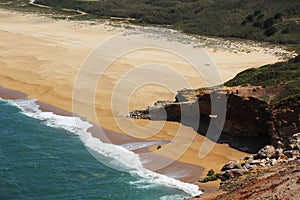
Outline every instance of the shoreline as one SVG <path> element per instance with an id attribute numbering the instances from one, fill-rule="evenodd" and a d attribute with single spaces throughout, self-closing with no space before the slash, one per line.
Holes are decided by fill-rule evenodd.
<path id="1" fill-rule="evenodd" d="M 191 164 L 183 163 L 175 160 L 172 164 L 166 167 L 154 172 L 172 177 L 172 175 L 176 174 L 184 169 L 186 174 L 182 177 L 178 178 L 174 178 L 181 181 L 189 183 L 193 183 L 197 182 L 198 178 L 203 170 L 203 168 L 198 167 Z M 131 137 L 127 135 L 116 133 L 112 131 L 104 129 L 105 137 L 108 137 L 110 141 L 105 141 L 117 145 L 132 143 L 139 142 L 150 142 L 148 141 L 139 139 Z M 49 104 L 41 102 L 37 100 L 36 103 L 40 106 L 39 109 L 43 112 L 51 112 L 57 115 L 65 116 L 70 117 L 77 117 L 77 115 L 68 111 L 61 109 Z M 9 100 L 28 99 L 26 94 L 22 92 L 5 88 L 0 85 L 0 98 L 5 100 Z M 99 132 L 99 127 L 92 123 L 93 127 L 89 128 L 88 130 L 94 138 L 100 139 L 100 141 L 105 142 L 101 139 L 105 139 Z M 150 151 L 145 148 L 141 148 L 141 149 L 137 149 L 132 151 L 138 154 L 142 150 L 143 153 Z M 214 188 L 208 187 L 209 190 L 214 190 Z M 85 120 L 80 117 L 82 120 Z"/>

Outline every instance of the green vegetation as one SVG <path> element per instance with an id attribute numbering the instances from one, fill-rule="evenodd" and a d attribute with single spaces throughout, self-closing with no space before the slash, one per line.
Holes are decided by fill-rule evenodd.
<path id="1" fill-rule="evenodd" d="M 277 28 L 273 25 L 277 24 L 279 28 L 282 17 L 282 14 L 280 13 L 276 13 L 273 17 L 269 17 L 269 18 L 263 21 L 263 19 L 265 15 L 261 13 L 263 12 L 259 10 L 256 10 L 252 16 L 252 14 L 247 16 L 244 21 L 241 22 L 241 25 L 245 26 L 248 24 L 252 25 L 254 27 L 259 29 L 263 31 L 265 36 L 269 37 L 273 35 L 277 32 L 278 32 Z M 256 31 L 257 33 L 257 30 Z"/>
<path id="2" fill-rule="evenodd" d="M 274 86 L 278 84 L 284 84 L 284 90 L 274 99 L 272 103 L 277 103 L 286 99 L 295 98 L 300 98 L 300 56 L 298 56 L 286 62 L 281 62 L 270 65 L 267 65 L 260 68 L 246 70 L 240 73 L 233 79 L 224 84 L 227 86 L 248 85 L 267 87 L 265 86 Z M 262 98 L 268 98 L 265 94 Z"/>
<path id="3" fill-rule="evenodd" d="M 217 173 L 216 175 L 213 169 L 212 169 L 210 170 L 209 170 L 205 178 L 199 180 L 199 182 L 204 183 L 211 181 L 215 181 L 218 180 Z"/>
<path id="4" fill-rule="evenodd" d="M 29 0 L 18 0 L 14 1 L 6 0 L 0 0 L 0 7 L 13 7 L 22 10 L 59 14 L 72 15 L 71 12 L 62 11 L 62 8 L 66 8 L 83 11 L 89 13 L 89 15 L 77 16 L 71 19 L 82 19 L 105 18 L 115 17 L 126 18 L 131 18 L 130 22 L 143 25 L 145 24 L 158 25 L 168 25 L 172 28 L 181 30 L 187 33 L 225 37 L 230 37 L 264 41 L 275 43 L 291 45 L 291 49 L 296 49 L 300 51 L 300 1 L 296 0 L 288 0 L 284 1 L 274 0 L 258 0 L 254 1 L 236 0 L 152 0 L 97 0 L 90 1 L 88 0 L 36 0 L 37 3 L 53 7 L 53 9 L 44 9 L 35 7 L 29 4 Z M 74 12 L 73 15 L 78 14 Z"/>
<path id="5" fill-rule="evenodd" d="M 221 174 L 223 173 L 215 173 L 213 169 L 212 169 L 210 170 L 209 170 L 205 178 L 199 180 L 199 182 L 204 183 L 212 181 L 215 181 L 219 179 L 222 181 L 225 181 L 229 179 L 228 175 L 227 177 L 225 173 Z"/>
<path id="6" fill-rule="evenodd" d="M 271 101 L 270 100 L 269 96 L 267 94 L 263 94 L 260 98 L 267 102 Z"/>
<path id="7" fill-rule="evenodd" d="M 213 169 L 210 169 L 207 174 L 207 176 L 213 176 L 215 173 Z"/>
<path id="8" fill-rule="evenodd" d="M 182 30 L 188 33 L 215 36 L 243 38 L 285 44 L 300 44 L 300 1 L 296 0 L 288 0 L 284 1 L 272 0 L 258 0 L 254 1 L 236 0 L 158 0 L 111 0 L 107 1 L 103 0 L 96 1 L 60 0 L 37 0 L 37 2 L 59 8 L 67 8 L 78 9 L 91 14 L 97 17 L 116 17 L 133 18 L 132 23 L 143 24 L 170 25 L 174 28 Z"/>
<path id="9" fill-rule="evenodd" d="M 258 68 L 254 68 L 246 70 L 240 73 L 233 79 L 224 84 L 227 86 L 248 85 L 252 85 L 256 86 L 259 85 L 264 86 L 268 86 L 275 85 L 275 84 L 293 81 L 300 78 L 300 57 L 298 54 L 298 56 L 292 59 L 291 59 L 287 62 L 279 62 L 274 64 L 268 65 Z"/>
<path id="10" fill-rule="evenodd" d="M 288 100 L 289 99 L 296 99 L 294 100 L 300 99 L 300 78 L 299 78 L 295 80 L 290 82 L 285 85 L 285 90 L 283 90 L 273 102 L 273 103 L 277 103 Z"/>

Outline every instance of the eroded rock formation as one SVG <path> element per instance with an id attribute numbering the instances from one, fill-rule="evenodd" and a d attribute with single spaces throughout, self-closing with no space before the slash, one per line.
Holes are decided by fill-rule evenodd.
<path id="1" fill-rule="evenodd" d="M 185 125 L 191 126 L 201 134 L 206 135 L 209 125 L 211 124 L 218 129 L 221 129 L 223 133 L 219 140 L 222 143 L 228 143 L 233 147 L 253 153 L 268 144 L 271 144 L 277 148 L 288 148 L 292 135 L 300 131 L 300 100 L 290 99 L 281 102 L 275 105 L 270 103 L 276 97 L 276 93 L 280 92 L 282 86 L 279 84 L 274 93 L 267 96 L 269 88 L 257 87 L 250 86 L 246 87 L 222 88 L 217 87 L 213 88 L 203 88 L 195 90 L 186 90 L 179 91 L 175 98 L 175 102 L 168 102 L 160 101 L 144 110 L 136 110 L 130 113 L 130 117 L 155 120 L 163 120 L 180 122 Z M 222 116 L 218 111 L 224 109 L 225 105 L 224 121 L 219 120 Z M 249 142 L 250 147 L 243 149 L 243 142 Z"/>

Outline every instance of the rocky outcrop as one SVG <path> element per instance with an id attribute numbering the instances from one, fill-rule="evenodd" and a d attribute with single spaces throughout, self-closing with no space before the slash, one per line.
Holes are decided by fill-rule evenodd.
<path id="1" fill-rule="evenodd" d="M 245 157 L 239 160 L 234 161 L 230 161 L 223 166 L 220 173 L 215 174 L 213 170 L 210 170 L 206 177 L 202 179 L 199 179 L 199 182 L 204 183 L 210 181 L 214 181 L 219 179 L 223 182 L 220 184 L 226 184 L 227 180 L 233 179 L 237 180 L 236 178 L 246 175 L 247 176 L 251 176 L 251 174 L 255 174 L 259 171 L 263 171 L 267 169 L 273 169 L 274 166 L 285 164 L 287 165 L 291 163 L 298 163 L 300 159 L 300 133 L 297 133 L 292 136 L 290 145 L 287 149 L 276 148 L 272 145 L 268 145 L 263 148 L 256 154 Z"/>
<path id="2" fill-rule="evenodd" d="M 221 170 L 221 171 L 225 171 L 235 169 L 241 169 L 241 166 L 238 161 L 230 161 L 226 164 L 225 164 Z"/>
<path id="3" fill-rule="evenodd" d="M 198 180 L 200 182 L 214 181 L 218 179 L 222 181 L 226 181 L 229 179 L 233 179 L 242 176 L 246 174 L 255 174 L 258 170 L 262 170 L 269 169 L 276 165 L 285 163 L 286 164 L 296 161 L 297 162 L 300 158 L 299 143 L 299 139 L 300 133 L 292 135 L 292 145 L 287 149 L 276 149 L 273 145 L 268 145 L 263 148 L 256 154 L 245 157 L 240 160 L 234 161 L 230 161 L 224 165 L 222 169 L 221 168 L 222 173 L 215 174 L 214 176 L 208 174 L 206 178 Z"/>
<path id="4" fill-rule="evenodd" d="M 181 118 L 194 118 L 198 116 L 205 118 L 206 117 L 209 121 L 204 120 L 199 122 L 200 126 L 205 122 L 209 123 L 210 119 L 219 116 L 213 116 L 212 110 L 211 97 L 214 96 L 214 99 L 218 99 L 218 96 L 226 98 L 227 103 L 226 107 L 227 111 L 226 120 L 222 131 L 232 135 L 247 136 L 256 136 L 260 134 L 268 132 L 272 129 L 271 114 L 266 102 L 257 98 L 240 96 L 228 90 L 211 89 L 187 90 L 179 91 L 174 102 L 158 102 L 144 110 L 134 111 L 130 113 L 130 117 L 157 120 L 164 120 L 181 122 Z"/>
<path id="5" fill-rule="evenodd" d="M 257 142 L 260 144 L 248 151 L 251 153 L 256 152 L 261 148 L 268 144 L 272 144 L 276 148 L 286 149 L 290 144 L 290 139 L 294 133 L 300 132 L 300 100 L 291 99 L 283 101 L 275 105 L 270 103 L 283 88 L 282 84 L 278 84 L 274 93 L 266 97 L 269 88 L 258 87 L 250 86 L 230 88 L 221 88 L 217 87 L 209 88 L 203 88 L 195 90 L 183 90 L 179 91 L 175 98 L 175 102 L 166 102 L 162 101 L 158 102 L 144 110 L 138 110 L 134 111 L 129 114 L 131 118 L 158 120 L 163 120 L 180 122 L 186 125 L 191 126 L 200 133 L 205 135 L 210 124 L 222 130 L 223 134 L 219 140 L 222 143 L 229 143 L 230 146 L 243 150 L 241 145 L 248 140 L 247 138 L 257 138 L 256 142 L 250 139 L 249 142 L 253 144 Z M 226 110 L 225 122 L 221 124 L 217 121 L 221 116 L 216 115 L 216 110 L 222 109 L 215 106 L 225 106 Z M 237 138 L 244 138 L 243 141 L 238 140 Z M 223 98 L 226 102 L 222 104 Z M 213 99 L 214 105 L 211 104 Z"/>
<path id="6" fill-rule="evenodd" d="M 260 150 L 259 151 L 255 156 L 255 158 L 261 159 L 270 158 L 274 157 L 276 155 L 276 151 L 274 147 L 270 145 L 268 145 L 266 146 Z"/>
<path id="7" fill-rule="evenodd" d="M 295 199 L 299 199 L 298 195 L 300 187 L 300 163 L 297 161 L 292 161 L 287 163 L 281 164 L 275 166 L 267 167 L 264 169 L 259 170 L 255 173 L 244 173 L 242 177 L 232 179 L 225 181 L 223 181 L 220 187 L 221 191 L 213 196 L 209 194 L 203 195 L 199 198 L 192 198 L 195 199 L 214 199 L 223 200 L 234 199 L 288 199 L 290 200 Z M 213 198 L 207 198 L 211 196 Z"/>

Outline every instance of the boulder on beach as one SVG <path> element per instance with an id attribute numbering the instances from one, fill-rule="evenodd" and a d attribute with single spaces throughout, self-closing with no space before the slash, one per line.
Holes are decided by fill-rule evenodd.
<path id="1" fill-rule="evenodd" d="M 259 151 L 254 157 L 255 159 L 259 158 L 260 159 L 267 158 L 271 158 L 275 156 L 276 154 L 276 148 L 275 150 L 274 146 L 270 145 L 268 145 L 266 146 L 260 150 Z"/>
<path id="2" fill-rule="evenodd" d="M 222 171 L 224 171 L 234 169 L 240 169 L 241 167 L 241 166 L 238 161 L 230 161 L 226 164 L 225 164 L 221 170 Z"/>

